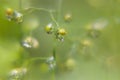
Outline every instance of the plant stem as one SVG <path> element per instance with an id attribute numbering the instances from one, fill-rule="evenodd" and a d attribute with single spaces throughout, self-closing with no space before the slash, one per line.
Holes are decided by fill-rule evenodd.
<path id="1" fill-rule="evenodd" d="M 54 17 L 52 12 L 50 12 L 51 19 L 54 21 L 58 28 L 59 26 L 60 25 L 56 22 L 60 22 L 61 9 L 62 4 L 62 0 L 58 0 L 58 5 L 57 16 L 57 20 L 54 18 L 56 17 Z M 53 53 L 53 55 L 55 63 L 56 65 L 56 49 L 57 45 L 55 40 L 54 44 Z M 52 73 L 52 80 L 56 80 L 55 75 L 55 67 Z"/>
<path id="2" fill-rule="evenodd" d="M 55 71 L 56 70 L 52 71 L 52 76 L 51 80 L 56 80 L 55 77 Z"/>
<path id="3" fill-rule="evenodd" d="M 57 21 L 60 22 L 61 13 L 62 5 L 62 0 L 58 0 L 58 2 L 56 3 L 58 3 L 57 16 Z"/>
<path id="4" fill-rule="evenodd" d="M 35 10 L 48 12 L 49 13 L 51 18 L 54 23 L 55 21 L 55 23 L 58 28 L 59 25 L 55 18 L 53 14 L 54 10 L 50 10 L 43 8 L 38 8 L 30 7 L 22 11 L 25 11 L 32 10 L 28 13 L 31 13 Z"/>
<path id="5" fill-rule="evenodd" d="M 30 9 L 42 11 L 50 12 L 50 10 L 44 8 L 40 8 L 30 7 L 26 9 Z M 53 11 L 52 9 L 51 11 Z"/>
<path id="6" fill-rule="evenodd" d="M 49 58 L 43 57 L 34 57 L 36 58 L 31 58 L 30 61 L 42 60 L 45 60 Z"/>
<path id="7" fill-rule="evenodd" d="M 58 28 L 59 26 L 59 25 L 54 16 L 53 15 L 53 14 L 50 10 L 50 14 L 51 18 L 55 23 Z"/>
<path id="8" fill-rule="evenodd" d="M 55 62 L 56 60 L 56 44 L 53 49 L 53 55 Z"/>
<path id="9" fill-rule="evenodd" d="M 22 0 L 19 0 L 19 8 L 21 11 L 22 7 Z"/>
<path id="10" fill-rule="evenodd" d="M 56 11 L 47 9 L 43 8 L 39 8 L 33 7 L 29 7 L 24 9 L 21 11 L 26 11 L 30 13 L 31 13 L 36 10 L 40 11 L 44 11 L 49 13 L 51 12 L 55 12 Z M 30 12 L 30 10 L 31 10 L 31 11 Z"/>

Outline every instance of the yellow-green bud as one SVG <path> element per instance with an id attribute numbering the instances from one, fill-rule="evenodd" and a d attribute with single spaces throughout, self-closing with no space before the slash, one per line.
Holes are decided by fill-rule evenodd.
<path id="1" fill-rule="evenodd" d="M 45 27 L 45 31 L 49 34 L 52 33 L 53 29 L 53 27 L 51 23 L 49 24 Z"/>
<path id="2" fill-rule="evenodd" d="M 9 15 L 13 15 L 14 12 L 13 9 L 9 8 L 6 9 L 6 14 Z"/>
<path id="3" fill-rule="evenodd" d="M 65 29 L 61 28 L 59 29 L 58 30 L 58 34 L 61 35 L 66 35 L 66 33 L 67 33 Z"/>

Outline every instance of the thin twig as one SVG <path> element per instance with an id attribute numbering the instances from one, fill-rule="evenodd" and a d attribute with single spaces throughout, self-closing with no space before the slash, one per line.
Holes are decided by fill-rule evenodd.
<path id="1" fill-rule="evenodd" d="M 34 57 L 36 58 L 31 58 L 30 61 L 42 60 L 47 60 L 49 58 L 45 57 Z"/>
<path id="2" fill-rule="evenodd" d="M 59 26 L 59 25 L 54 16 L 53 15 L 53 14 L 50 10 L 50 15 L 52 20 L 54 21 L 57 26 L 58 28 Z"/>
<path id="3" fill-rule="evenodd" d="M 54 10 L 45 9 L 45 8 L 35 8 L 35 7 L 29 7 L 30 8 L 24 9 L 22 11 L 30 11 L 29 14 L 32 13 L 33 11 L 38 10 L 38 11 L 45 11 L 45 12 L 48 12 L 50 14 L 50 16 L 53 22 L 55 22 L 56 25 L 58 27 L 59 25 L 55 18 L 53 14 L 53 12 L 55 12 Z M 31 10 L 31 11 L 30 10 Z M 25 14 L 24 14 L 25 15 Z"/>
<path id="4" fill-rule="evenodd" d="M 19 0 L 19 8 L 21 11 L 22 7 L 22 0 Z"/>

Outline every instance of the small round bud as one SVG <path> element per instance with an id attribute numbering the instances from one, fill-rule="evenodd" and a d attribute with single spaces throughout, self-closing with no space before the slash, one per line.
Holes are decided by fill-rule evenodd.
<path id="1" fill-rule="evenodd" d="M 10 8 L 7 8 L 6 10 L 6 14 L 9 15 L 13 15 L 14 11 Z"/>
<path id="2" fill-rule="evenodd" d="M 28 48 L 38 48 L 39 44 L 39 42 L 37 41 L 38 40 L 32 37 L 27 37 L 27 39 L 26 37 L 22 43 L 22 46 Z"/>
<path id="3" fill-rule="evenodd" d="M 7 8 L 6 11 L 6 16 L 9 21 L 13 20 L 14 18 L 13 13 L 14 15 L 14 11 L 10 8 Z"/>
<path id="4" fill-rule="evenodd" d="M 50 57 L 46 60 L 46 61 L 49 66 L 49 69 L 50 71 L 54 69 L 56 65 L 56 64 L 55 60 L 53 56 L 52 56 Z"/>
<path id="5" fill-rule="evenodd" d="M 51 34 L 53 31 L 53 27 L 51 23 L 49 24 L 45 27 L 45 31 L 49 34 Z"/>
<path id="6" fill-rule="evenodd" d="M 58 34 L 61 35 L 66 35 L 66 33 L 67 33 L 65 29 L 61 28 L 59 29 L 58 30 Z"/>
<path id="7" fill-rule="evenodd" d="M 9 80 L 22 80 L 23 76 L 26 74 L 27 70 L 26 68 L 17 68 L 15 69 L 14 69 L 10 71 L 8 77 L 9 75 Z"/>
<path id="8" fill-rule="evenodd" d="M 76 65 L 76 63 L 74 59 L 70 58 L 65 62 L 67 63 L 65 63 L 67 70 L 71 70 L 70 71 L 74 69 Z"/>
<path id="9" fill-rule="evenodd" d="M 15 20 L 17 23 L 21 23 L 23 20 L 23 15 L 20 13 L 16 11 L 15 10 L 14 15 Z"/>
<path id="10" fill-rule="evenodd" d="M 86 46 L 86 47 L 91 45 L 91 41 L 89 40 L 84 40 L 80 43 L 84 46 Z"/>
<path id="11" fill-rule="evenodd" d="M 64 19 L 67 23 L 68 22 L 72 20 L 72 15 L 68 13 L 69 14 L 65 14 Z"/>
<path id="12" fill-rule="evenodd" d="M 67 33 L 65 29 L 61 28 L 59 28 L 56 33 L 55 36 L 56 34 L 56 39 L 58 39 L 58 40 L 63 42 L 64 41 L 64 37 L 66 34 Z"/>

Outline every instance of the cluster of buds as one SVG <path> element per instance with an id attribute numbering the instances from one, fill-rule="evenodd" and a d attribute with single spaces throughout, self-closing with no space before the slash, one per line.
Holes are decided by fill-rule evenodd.
<path id="1" fill-rule="evenodd" d="M 17 11 L 14 10 L 10 8 L 6 9 L 6 15 L 9 21 L 14 21 L 18 23 L 21 23 L 23 20 L 23 15 Z"/>
<path id="2" fill-rule="evenodd" d="M 65 29 L 63 28 L 59 28 L 56 33 L 56 39 L 61 40 L 59 41 L 64 41 L 64 37 L 66 34 L 67 33 Z"/>
<path id="3" fill-rule="evenodd" d="M 49 34 L 50 34 L 54 33 L 57 40 L 58 39 L 60 41 L 64 41 L 64 37 L 66 34 L 67 33 L 65 29 L 63 28 L 59 28 L 55 29 L 51 23 L 49 24 L 45 27 L 45 31 Z"/>
<path id="4" fill-rule="evenodd" d="M 56 63 L 53 56 L 49 57 L 46 61 L 47 65 L 48 64 L 50 72 L 52 69 L 53 71 L 56 65 Z"/>
<path id="5" fill-rule="evenodd" d="M 108 25 L 108 21 L 103 19 L 98 19 L 98 20 L 90 24 L 87 24 L 89 25 L 85 28 L 88 30 L 88 33 L 90 36 L 95 38 L 100 36 L 102 30 Z"/>
<path id="6" fill-rule="evenodd" d="M 17 68 L 12 70 L 9 72 L 9 74 L 8 79 L 11 80 L 22 80 L 22 79 L 26 73 L 27 71 L 27 69 L 25 68 Z"/>

